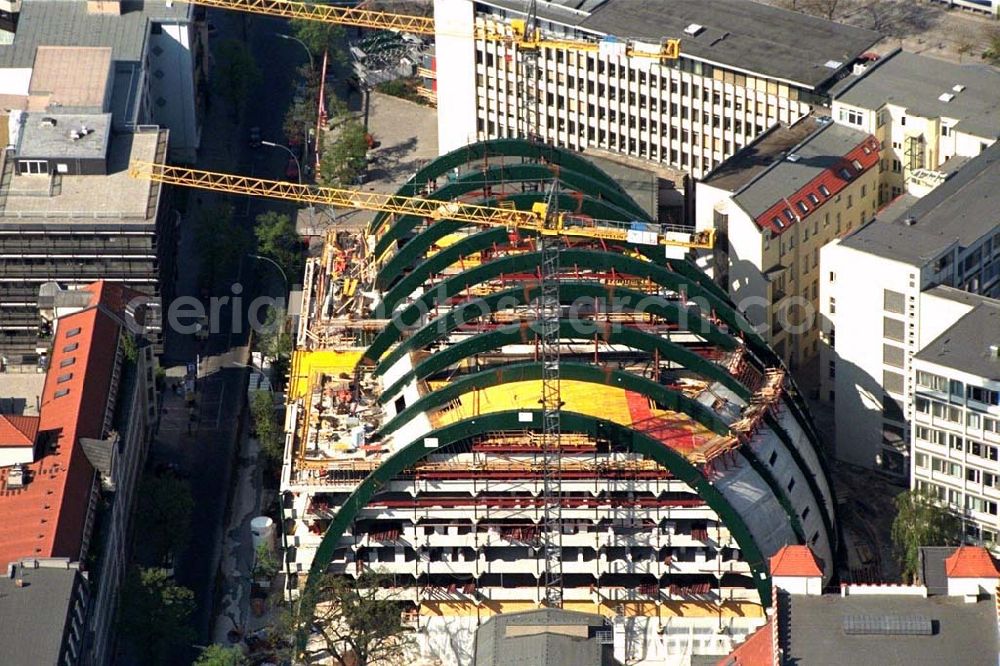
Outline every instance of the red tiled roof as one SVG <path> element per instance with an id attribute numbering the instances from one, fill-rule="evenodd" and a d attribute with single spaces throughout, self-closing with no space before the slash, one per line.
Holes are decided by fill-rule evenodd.
<path id="1" fill-rule="evenodd" d="M 34 445 L 38 430 L 39 418 L 34 416 L 0 415 L 0 447 L 30 447 Z"/>
<path id="2" fill-rule="evenodd" d="M 772 624 L 774 620 L 770 620 L 751 635 L 731 653 L 718 662 L 716 666 L 771 666 L 774 662 L 772 628 Z"/>
<path id="3" fill-rule="evenodd" d="M 119 324 L 104 309 L 92 307 L 58 319 L 49 368 L 45 380 L 38 427 L 40 436 L 45 438 L 46 449 L 39 451 L 39 459 L 26 467 L 29 480 L 26 489 L 6 490 L 7 469 L 0 471 L 0 568 L 24 556 L 79 558 L 90 495 L 94 480 L 94 471 L 79 443 L 80 437 L 101 438 L 117 347 Z"/>
<path id="4" fill-rule="evenodd" d="M 829 199 L 834 197 L 858 176 L 879 163 L 879 141 L 873 136 L 869 135 L 866 139 L 830 167 L 826 169 L 795 192 L 788 195 L 777 201 L 755 220 L 759 227 L 770 230 L 774 235 L 779 235 L 793 226 L 795 221 L 806 219 Z M 785 209 L 791 210 L 793 221 L 789 221 L 784 214 Z M 798 207 L 799 202 L 804 202 L 808 212 L 804 213 Z M 814 195 L 820 203 L 816 205 L 809 199 L 809 195 Z M 820 186 L 825 186 L 829 194 L 825 195 L 819 190 Z M 781 220 L 782 226 L 775 225 L 773 221 L 776 217 Z M 845 170 L 850 177 L 846 179 L 840 173 Z M 856 160 L 861 166 L 860 170 L 853 165 Z"/>
<path id="5" fill-rule="evenodd" d="M 818 560 L 809 547 L 802 545 L 787 545 L 780 549 L 775 555 L 770 558 L 770 571 L 772 576 L 822 576 L 822 569 Z"/>
<path id="6" fill-rule="evenodd" d="M 945 572 L 948 577 L 982 578 L 995 577 L 1000 578 L 1000 573 L 991 555 L 985 548 L 977 546 L 961 546 L 950 556 L 945 561 Z"/>

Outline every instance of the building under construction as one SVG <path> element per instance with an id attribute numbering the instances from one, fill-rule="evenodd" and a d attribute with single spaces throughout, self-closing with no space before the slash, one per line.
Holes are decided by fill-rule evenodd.
<path id="1" fill-rule="evenodd" d="M 468 146 L 438 158 L 415 174 L 396 194 L 522 210 L 546 203 L 583 228 L 592 220 L 618 222 L 630 231 L 618 240 L 580 234 L 564 238 L 554 266 L 536 231 L 378 213 L 364 233 L 335 232 L 306 268 L 298 342 L 290 376 L 282 484 L 288 594 L 294 598 L 312 574 L 328 571 L 355 577 L 370 569 L 393 574 L 395 596 L 409 604 L 409 619 L 421 630 L 425 655 L 464 664 L 475 628 L 494 614 L 536 608 L 555 597 L 564 609 L 603 614 L 622 636 L 623 658 L 664 659 L 694 654 L 726 654 L 762 623 L 773 596 L 766 560 L 786 544 L 808 544 L 819 557 L 830 580 L 839 541 L 831 487 L 818 447 L 818 433 L 790 377 L 762 338 L 750 329 L 724 292 L 685 258 L 669 258 L 671 233 L 653 223 L 617 183 L 581 157 L 563 149 L 508 138 Z M 553 430 L 542 392 L 551 377 L 551 343 L 558 353 L 558 418 Z M 542 320 L 538 303 L 555 278 L 559 306 L 552 321 Z"/>

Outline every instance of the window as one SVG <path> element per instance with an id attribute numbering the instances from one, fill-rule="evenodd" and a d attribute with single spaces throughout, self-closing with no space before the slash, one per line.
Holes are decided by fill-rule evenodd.
<path id="1" fill-rule="evenodd" d="M 1000 405 L 1000 392 L 987 389 L 982 387 L 972 386 L 967 386 L 967 399 L 988 405 Z"/>
<path id="2" fill-rule="evenodd" d="M 845 109 L 841 109 L 840 114 L 840 121 L 859 126 L 863 124 L 863 117 L 860 111 Z"/>
<path id="3" fill-rule="evenodd" d="M 59 364 L 61 368 L 67 367 L 73 365 L 75 362 L 75 357 L 70 357 L 62 360 Z"/>
<path id="4" fill-rule="evenodd" d="M 915 398 L 915 410 L 920 413 L 930 414 L 930 401 L 926 398 L 920 397 Z"/>
<path id="5" fill-rule="evenodd" d="M 79 344 L 75 342 L 67 344 L 63 348 L 63 352 L 66 353 L 74 351 L 79 347 Z"/>
<path id="6" fill-rule="evenodd" d="M 948 388 L 948 380 L 944 377 L 923 371 L 918 370 L 916 380 L 918 385 L 927 388 L 944 393 Z M 935 403 L 938 405 L 941 403 Z"/>
<path id="7" fill-rule="evenodd" d="M 73 337 L 80 334 L 81 333 L 81 329 L 80 327 L 76 327 L 67 331 L 67 332 L 65 337 L 68 338 Z"/>
<path id="8" fill-rule="evenodd" d="M 809 208 L 808 207 L 804 201 L 799 201 L 796 205 L 803 214 L 807 214 L 809 212 Z"/>
<path id="9" fill-rule="evenodd" d="M 788 482 L 787 487 L 787 491 L 791 492 L 795 485 L 795 479 L 793 478 Z"/>
<path id="10" fill-rule="evenodd" d="M 807 518 L 810 512 L 810 507 L 806 507 L 802 512 L 800 517 L 804 520 Z"/>
<path id="11" fill-rule="evenodd" d="M 73 378 L 73 373 L 66 373 L 59 376 L 56 383 L 64 383 L 69 381 Z"/>
<path id="12" fill-rule="evenodd" d="M 928 458 L 927 454 L 921 453 L 916 453 L 915 458 L 915 465 L 919 468 L 926 469 L 928 465 Z"/>
<path id="13" fill-rule="evenodd" d="M 48 173 L 48 165 L 46 161 L 42 160 L 22 160 L 19 162 L 20 168 L 20 173 L 24 174 L 43 175 Z"/>
<path id="14" fill-rule="evenodd" d="M 69 389 L 63 388 L 63 389 L 56 390 L 54 394 L 54 398 L 58 398 L 63 397 L 69 394 Z"/>
<path id="15" fill-rule="evenodd" d="M 769 463 L 772 467 L 774 465 L 776 461 L 778 456 L 776 451 L 773 451 L 769 458 Z"/>
<path id="16" fill-rule="evenodd" d="M 815 193 L 811 193 L 807 196 L 810 201 L 814 206 L 818 206 L 820 202 L 819 198 L 818 197 Z"/>
<path id="17" fill-rule="evenodd" d="M 966 481 L 976 483 L 980 483 L 981 479 L 981 471 L 970 467 L 966 469 L 966 473 L 965 477 Z"/>
<path id="18" fill-rule="evenodd" d="M 820 194 L 821 194 L 825 197 L 830 197 L 831 195 L 830 191 L 829 190 L 826 185 L 822 184 L 818 187 Z"/>
<path id="19" fill-rule="evenodd" d="M 951 135 L 951 127 L 943 124 L 941 126 L 941 136 L 943 137 L 947 137 Z"/>
<path id="20" fill-rule="evenodd" d="M 846 168 L 839 169 L 838 173 L 842 179 L 847 181 L 851 180 L 852 176 L 851 172 Z"/>

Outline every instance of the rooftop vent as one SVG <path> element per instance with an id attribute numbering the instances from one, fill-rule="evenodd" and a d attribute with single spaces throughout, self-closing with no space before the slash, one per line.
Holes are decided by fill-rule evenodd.
<path id="1" fill-rule="evenodd" d="M 15 465 L 9 470 L 6 483 L 6 488 L 9 490 L 14 490 L 24 488 L 25 484 L 25 471 L 23 465 Z"/>
<path id="2" fill-rule="evenodd" d="M 705 29 L 703 25 L 695 23 L 691 23 L 684 30 L 685 34 L 692 36 L 696 36 L 701 33 Z"/>
<path id="3" fill-rule="evenodd" d="M 856 76 L 861 76 L 867 71 L 868 67 L 865 63 L 854 63 L 852 72 Z"/>
<path id="4" fill-rule="evenodd" d="M 937 99 L 942 102 L 947 103 L 954 99 L 955 95 L 951 93 L 942 93 Z"/>
<path id="5" fill-rule="evenodd" d="M 841 61 L 829 60 L 824 63 L 825 67 L 830 69 L 837 70 L 843 67 L 844 63 Z"/>
<path id="6" fill-rule="evenodd" d="M 794 163 L 799 161 L 800 159 L 800 155 L 796 153 L 791 153 L 786 156 L 787 161 L 792 162 Z"/>
<path id="7" fill-rule="evenodd" d="M 915 217 L 911 215 L 910 216 L 906 216 L 903 221 L 904 225 L 909 226 L 913 226 L 915 225 L 917 221 Z"/>
<path id="8" fill-rule="evenodd" d="M 994 358 L 1000 358 L 1000 345 L 996 344 L 990 344 L 989 347 L 990 356 Z"/>
<path id="9" fill-rule="evenodd" d="M 959 93 L 965 90 L 966 86 L 959 84 L 957 84 L 952 87 L 952 91 L 956 93 Z"/>
<path id="10" fill-rule="evenodd" d="M 40 123 L 40 127 L 54 127 L 58 124 L 56 118 L 52 117 L 43 117 Z"/>

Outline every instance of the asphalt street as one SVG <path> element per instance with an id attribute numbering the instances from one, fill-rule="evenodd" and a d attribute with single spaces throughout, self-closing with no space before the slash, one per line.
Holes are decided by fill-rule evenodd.
<path id="1" fill-rule="evenodd" d="M 161 423 L 152 451 L 153 463 L 175 463 L 190 482 L 196 508 L 192 518 L 191 540 L 188 549 L 176 558 L 176 582 L 195 591 L 197 606 L 194 622 L 197 633 L 196 646 L 210 643 L 211 624 L 217 599 L 216 580 L 238 437 L 244 433 L 247 370 L 238 366 L 246 358 L 247 326 L 232 331 L 232 312 L 223 309 L 219 328 L 204 341 L 168 329 L 163 363 L 170 378 L 183 377 L 188 363 L 199 364 L 197 402 L 192 415 L 182 397 L 166 390 Z M 292 99 L 296 67 L 307 60 L 306 51 L 294 43 L 274 37 L 275 32 L 288 32 L 287 21 L 209 9 L 209 19 L 218 29 L 212 34 L 212 49 L 226 39 L 246 39 L 261 71 L 260 83 L 250 96 L 239 122 L 234 122 L 224 100 L 214 93 L 205 118 L 197 168 L 281 178 L 288 158 L 286 151 L 264 147 L 250 148 L 247 129 L 260 126 L 262 139 L 283 144 L 282 119 Z M 198 296 L 198 254 L 193 225 L 201 211 L 211 210 L 228 196 L 195 190 L 189 194 L 178 249 L 179 278 L 175 289 L 178 296 Z M 289 204 L 231 197 L 238 223 L 251 226 L 257 215 L 268 210 L 294 212 Z M 256 269 L 254 260 L 246 256 L 232 282 L 242 282 L 244 310 L 256 291 L 255 277 L 267 269 Z M 198 651 L 194 645 L 187 654 L 177 654 L 175 663 L 190 663 Z M 272 290 L 270 277 L 263 281 Z"/>

